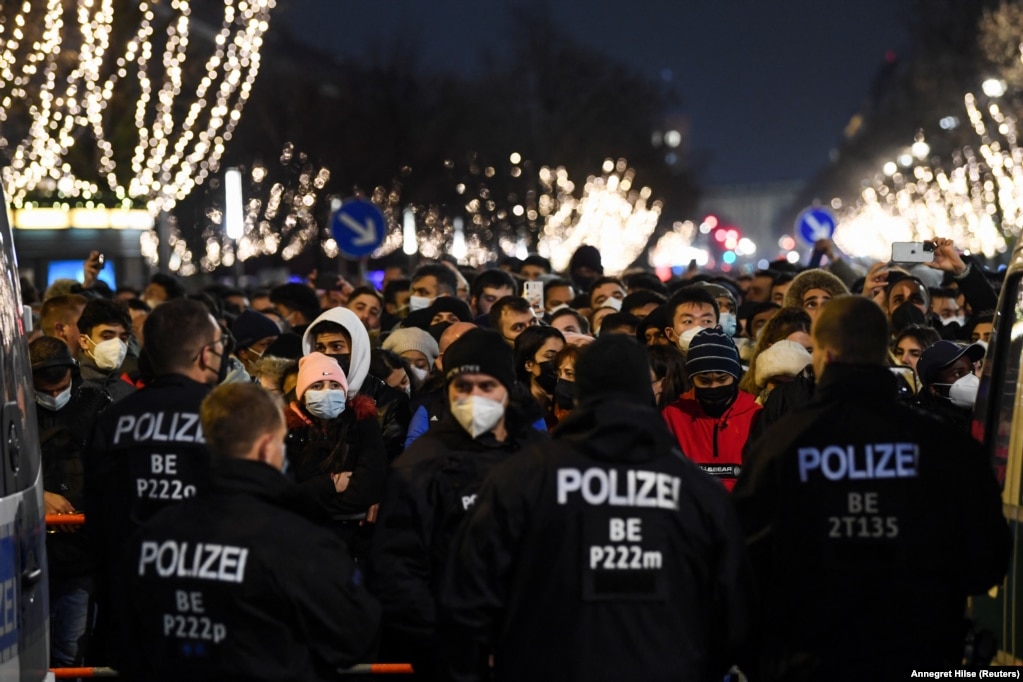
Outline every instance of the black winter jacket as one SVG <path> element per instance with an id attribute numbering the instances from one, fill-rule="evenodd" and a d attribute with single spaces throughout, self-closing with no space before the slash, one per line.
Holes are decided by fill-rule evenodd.
<path id="1" fill-rule="evenodd" d="M 901 679 L 912 670 L 952 669 L 963 653 L 963 615 L 967 595 L 984 591 L 1003 579 L 1011 543 L 994 474 L 979 445 L 966 435 L 897 401 L 895 378 L 886 367 L 829 364 L 812 401 L 781 419 L 752 446 L 733 496 L 746 535 L 763 598 L 759 613 L 759 669 L 746 671 L 758 680 L 834 680 Z"/>
<path id="2" fill-rule="evenodd" d="M 294 402 L 287 408 L 286 415 L 289 430 L 286 441 L 290 475 L 306 493 L 319 502 L 334 521 L 345 521 L 366 513 L 370 506 L 379 502 L 382 495 L 387 462 L 375 405 L 371 399 L 360 395 L 354 398 L 343 413 L 324 428 Z M 330 474 L 344 471 L 352 472 L 350 483 L 344 492 L 338 494 Z"/>
<path id="3" fill-rule="evenodd" d="M 117 557 L 123 544 L 135 529 L 159 510 L 193 496 L 205 484 L 208 473 L 209 459 L 199 419 L 199 406 L 212 388 L 176 373 L 160 377 L 127 400 L 116 402 L 104 411 L 98 422 L 85 458 L 86 522 L 97 541 L 105 559 Z"/>
<path id="4" fill-rule="evenodd" d="M 724 488 L 683 456 L 656 408 L 613 397 L 580 405 L 559 426 L 551 443 L 535 446 L 495 468 L 480 493 L 476 507 L 454 543 L 442 594 L 442 629 L 448 655 L 448 678 L 459 680 L 487 680 L 487 657 L 493 654 L 496 680 L 719 680 L 737 656 L 747 631 L 752 582 L 740 528 Z"/>
<path id="5" fill-rule="evenodd" d="M 488 434 L 474 440 L 450 415 L 412 444 L 391 466 L 372 547 L 371 588 L 383 607 L 383 638 L 391 656 L 399 656 L 418 665 L 417 674 L 428 677 L 436 673 L 436 602 L 443 570 L 455 532 L 471 507 L 483 481 L 496 464 L 512 456 L 524 447 L 547 438 L 546 434 L 533 429 L 514 411 L 508 415 L 509 437 L 502 444 Z"/>
<path id="6" fill-rule="evenodd" d="M 72 395 L 69 403 L 57 412 L 38 406 L 36 410 L 42 458 L 43 488 L 46 492 L 59 494 L 68 500 L 76 510 L 85 510 L 85 500 L 83 453 L 98 415 L 112 402 L 105 392 L 84 384 L 76 377 L 72 386 Z M 80 527 L 70 532 L 47 533 L 47 560 L 51 578 L 85 577 L 92 574 L 92 558 L 90 554 L 88 533 Z"/>
<path id="7" fill-rule="evenodd" d="M 216 463 L 211 484 L 198 496 L 153 517 L 130 542 L 124 566 L 126 601 L 120 655 L 120 674 L 129 680 L 336 680 L 338 670 L 373 658 L 379 622 L 379 606 L 364 590 L 344 544 L 313 512 L 297 505 L 302 499 L 279 472 L 259 461 L 229 460 Z"/>

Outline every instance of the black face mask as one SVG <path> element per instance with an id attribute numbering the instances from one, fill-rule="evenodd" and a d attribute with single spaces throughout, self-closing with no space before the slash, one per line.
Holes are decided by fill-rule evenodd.
<path id="1" fill-rule="evenodd" d="M 231 363 L 230 358 L 234 348 L 233 338 L 225 332 L 222 338 L 222 353 L 218 354 L 213 350 L 216 344 L 211 344 L 210 348 L 213 353 L 217 355 L 220 363 L 217 372 L 216 385 L 222 384 L 229 373 Z"/>
<path id="2" fill-rule="evenodd" d="M 733 382 L 732 384 L 710 388 L 705 388 L 695 387 L 695 395 L 706 413 L 712 417 L 720 417 L 731 406 L 738 394 L 738 386 L 737 382 Z"/>
<path id="3" fill-rule="evenodd" d="M 572 279 L 576 286 L 578 291 L 583 292 L 589 292 L 593 284 L 598 278 L 579 275 L 575 275 Z"/>
<path id="4" fill-rule="evenodd" d="M 556 406 L 561 409 L 570 410 L 574 408 L 575 398 L 575 394 L 574 381 L 562 379 L 558 379 L 553 392 L 554 401 Z"/>
<path id="5" fill-rule="evenodd" d="M 915 304 L 910 301 L 906 301 L 893 311 L 891 319 L 893 329 L 897 332 L 912 324 L 916 324 L 921 325 L 926 324 L 926 318 L 924 314 Z"/>
<path id="6" fill-rule="evenodd" d="M 345 354 L 326 354 L 330 357 L 334 359 L 339 365 L 344 373 L 346 378 L 349 376 L 351 360 L 351 353 Z"/>
<path id="7" fill-rule="evenodd" d="M 557 370 L 552 360 L 538 363 L 541 372 L 539 376 L 534 377 L 535 381 L 546 394 L 553 394 L 558 381 Z"/>

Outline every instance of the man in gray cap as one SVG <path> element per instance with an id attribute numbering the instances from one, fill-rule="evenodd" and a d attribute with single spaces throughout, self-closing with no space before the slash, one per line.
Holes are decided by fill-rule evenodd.
<path id="1" fill-rule="evenodd" d="M 559 426 L 552 442 L 532 447 L 498 466 L 484 485 L 467 523 L 463 524 L 453 546 L 442 590 L 441 606 L 448 679 L 485 679 L 491 653 L 495 679 L 721 679 L 746 637 L 752 580 L 738 523 L 724 488 L 683 457 L 655 406 L 646 351 L 630 337 L 612 335 L 599 338 L 583 350 L 575 366 L 577 406 Z"/>

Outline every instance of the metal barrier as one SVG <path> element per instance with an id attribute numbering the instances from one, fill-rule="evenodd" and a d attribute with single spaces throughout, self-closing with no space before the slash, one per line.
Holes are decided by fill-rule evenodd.
<path id="1" fill-rule="evenodd" d="M 53 668 L 49 670 L 54 673 L 55 678 L 59 679 L 78 678 L 111 678 L 119 676 L 115 670 L 108 667 L 76 667 L 74 668 Z"/>
<path id="2" fill-rule="evenodd" d="M 348 669 L 339 671 L 339 675 L 409 675 L 414 673 L 411 664 L 403 663 L 373 663 L 371 664 L 357 664 Z M 118 677 L 117 671 L 108 667 L 78 667 L 76 668 L 55 668 L 51 669 L 56 679 L 83 678 L 111 678 Z"/>
<path id="3" fill-rule="evenodd" d="M 373 675 L 396 674 L 406 675 L 413 674 L 413 669 L 411 664 L 403 663 L 375 663 L 371 664 L 358 664 L 340 672 L 343 675 L 369 674 Z"/>
<path id="4" fill-rule="evenodd" d="M 85 523 L 85 514 L 77 513 L 79 514 L 45 514 L 45 522 L 47 526 L 82 525 Z"/>

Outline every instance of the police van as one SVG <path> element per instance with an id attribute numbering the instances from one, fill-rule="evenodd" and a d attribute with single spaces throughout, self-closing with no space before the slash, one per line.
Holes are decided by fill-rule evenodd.
<path id="1" fill-rule="evenodd" d="M 32 681 L 52 678 L 48 671 L 49 638 L 44 515 L 41 461 L 36 424 L 35 405 L 27 340 L 32 318 L 23 309 L 10 217 L 6 199 L 0 186 L 0 345 L 0 394 L 2 398 L 2 415 L 0 437 L 0 680 Z"/>
<path id="2" fill-rule="evenodd" d="M 1006 579 L 1002 586 L 993 589 L 986 595 L 973 600 L 973 615 L 976 630 L 987 630 L 995 634 L 999 642 L 995 663 L 1023 666 L 1023 597 L 1019 592 L 1023 587 L 1023 466 L 1023 377 L 1020 370 L 1023 359 L 1023 243 L 1017 245 L 1007 270 L 997 309 L 973 417 L 972 430 L 974 436 L 983 443 L 994 464 L 1002 489 L 1003 510 L 1013 534 L 1013 547 Z"/>

